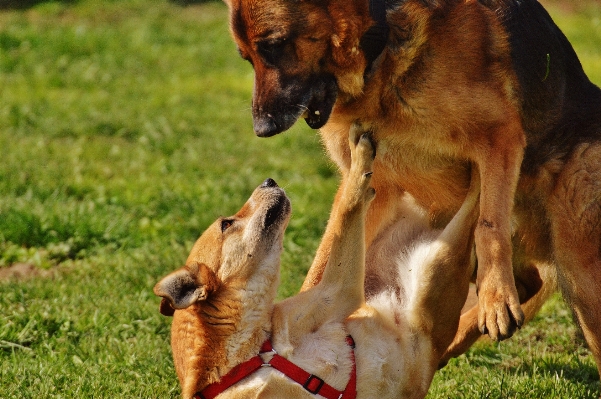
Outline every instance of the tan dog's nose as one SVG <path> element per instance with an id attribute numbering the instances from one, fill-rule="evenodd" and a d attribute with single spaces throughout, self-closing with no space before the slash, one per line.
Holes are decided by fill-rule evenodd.
<path id="1" fill-rule="evenodd" d="M 271 178 L 267 178 L 260 186 L 261 188 L 265 188 L 278 187 L 277 183 L 272 179 Z"/>

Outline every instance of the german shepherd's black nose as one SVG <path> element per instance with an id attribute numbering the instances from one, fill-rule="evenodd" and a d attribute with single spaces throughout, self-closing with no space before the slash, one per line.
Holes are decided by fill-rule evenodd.
<path id="1" fill-rule="evenodd" d="M 261 185 L 260 187 L 265 188 L 274 187 L 278 187 L 277 183 L 272 179 L 271 178 L 267 178 Z"/>
<path id="2" fill-rule="evenodd" d="M 273 117 L 269 114 L 263 116 L 253 116 L 253 127 L 256 135 L 260 137 L 270 137 L 281 132 L 283 129 L 278 129 L 278 125 Z"/>

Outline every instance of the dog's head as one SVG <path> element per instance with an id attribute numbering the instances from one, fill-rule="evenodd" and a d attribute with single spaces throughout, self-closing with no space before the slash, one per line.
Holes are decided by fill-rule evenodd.
<path id="1" fill-rule="evenodd" d="M 255 133 L 263 138 L 288 130 L 302 115 L 311 128 L 320 128 L 327 122 L 339 92 L 354 95 L 361 93 L 367 61 L 360 45 L 361 37 L 373 23 L 369 15 L 368 2 L 352 2 L 345 0 L 225 0 L 230 10 L 230 26 L 241 56 L 253 65 L 255 72 L 255 80 L 252 109 Z"/>
<path id="2" fill-rule="evenodd" d="M 281 188 L 271 179 L 267 179 L 264 183 L 257 187 L 245 205 L 234 216 L 217 219 L 201 236 L 194 245 L 185 266 L 166 276 L 154 288 L 154 294 L 163 297 L 160 310 L 164 315 L 173 315 L 174 309 L 184 309 L 198 302 L 204 301 L 223 284 L 247 282 L 257 273 L 277 274 L 282 246 L 283 235 L 291 213 L 290 202 Z"/>

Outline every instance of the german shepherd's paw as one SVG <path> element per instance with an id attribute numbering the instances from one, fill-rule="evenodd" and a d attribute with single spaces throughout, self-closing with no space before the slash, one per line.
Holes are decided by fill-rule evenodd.
<path id="1" fill-rule="evenodd" d="M 345 200 L 349 207 L 353 207 L 362 203 L 367 204 L 375 197 L 375 190 L 369 185 L 371 180 L 373 161 L 375 157 L 375 145 L 372 140 L 370 133 L 365 131 L 357 124 L 353 124 L 350 129 L 349 134 L 349 145 L 351 153 L 351 165 L 344 193 Z"/>
<path id="2" fill-rule="evenodd" d="M 478 302 L 479 306 L 478 317 L 478 323 L 481 334 L 488 334 L 492 340 L 499 341 L 509 338 L 513 335 L 517 328 L 520 328 L 524 322 L 524 314 L 521 308 L 518 294 L 512 276 L 509 276 L 504 279 L 500 278 L 492 279 L 496 282 L 494 286 L 487 284 L 478 284 Z"/>

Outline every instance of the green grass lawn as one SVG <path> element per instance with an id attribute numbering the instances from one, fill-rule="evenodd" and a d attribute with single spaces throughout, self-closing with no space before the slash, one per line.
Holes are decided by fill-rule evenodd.
<path id="1" fill-rule="evenodd" d="M 253 136 L 250 110 L 253 72 L 249 64 L 240 59 L 228 34 L 226 8 L 221 2 L 208 2 L 182 8 L 174 2 L 142 0 L 82 1 L 45 2 L 27 10 L 0 10 L 0 269 L 22 261 L 51 272 L 53 276 L 0 283 L 0 398 L 164 398 L 180 396 L 168 344 L 170 320 L 158 314 L 158 301 L 150 291 L 158 278 L 182 264 L 198 234 L 218 216 L 234 213 L 257 185 L 270 176 L 286 189 L 293 203 L 293 216 L 285 238 L 280 298 L 294 294 L 299 288 L 323 230 L 338 181 L 336 170 L 325 154 L 317 133 L 300 124 L 285 134 L 264 140 Z M 429 398 L 597 398 L 600 386 L 596 368 L 563 302 L 557 297 L 513 339 L 500 344 L 478 343 L 469 353 L 453 361 L 436 376 Z M 597 3 L 579 9 L 552 3 L 550 10 L 573 43 L 590 77 L 601 85 L 601 6 Z"/>

